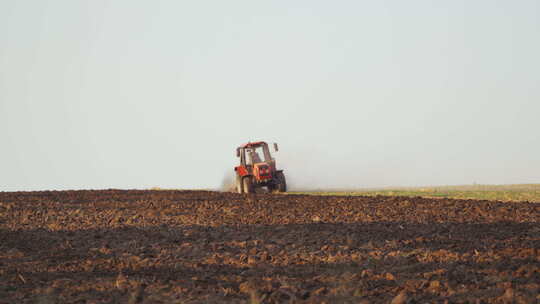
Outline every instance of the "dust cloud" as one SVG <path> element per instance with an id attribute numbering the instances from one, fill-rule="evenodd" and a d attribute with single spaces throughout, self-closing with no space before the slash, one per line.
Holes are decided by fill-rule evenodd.
<path id="1" fill-rule="evenodd" d="M 222 179 L 220 187 L 217 190 L 224 192 L 234 192 L 235 190 L 235 178 L 234 171 L 231 169 L 225 172 Z"/>

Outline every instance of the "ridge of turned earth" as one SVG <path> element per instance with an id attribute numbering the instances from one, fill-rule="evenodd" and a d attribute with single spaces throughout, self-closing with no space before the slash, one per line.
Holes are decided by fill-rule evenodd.
<path id="1" fill-rule="evenodd" d="M 223 192 L 199 191 L 83 190 L 75 191 L 0 192 L 0 303 L 27 302 L 163 303 L 178 302 L 315 303 L 328 302 L 402 303 L 447 301 L 457 303 L 480 301 L 489 303 L 536 302 L 540 291 L 540 204 L 527 202 L 509 203 L 482 200 L 432 199 L 419 197 L 278 195 L 262 194 L 243 195 Z"/>

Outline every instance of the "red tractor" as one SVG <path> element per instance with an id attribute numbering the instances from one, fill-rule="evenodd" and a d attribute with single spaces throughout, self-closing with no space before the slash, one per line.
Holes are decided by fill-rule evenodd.
<path id="1" fill-rule="evenodd" d="M 238 193 L 254 193 L 257 188 L 265 187 L 271 192 L 286 192 L 286 180 L 282 170 L 276 170 L 276 161 L 271 156 L 267 143 L 262 141 L 258 142 L 250 142 L 237 148 L 236 153 L 240 160 L 240 164 L 234 168 L 236 175 L 236 189 Z M 278 152 L 278 146 L 274 142 L 274 150 Z"/>

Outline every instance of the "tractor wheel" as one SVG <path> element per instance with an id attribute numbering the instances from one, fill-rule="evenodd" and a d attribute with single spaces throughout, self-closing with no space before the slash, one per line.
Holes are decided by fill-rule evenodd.
<path id="1" fill-rule="evenodd" d="M 238 193 L 242 193 L 244 192 L 243 190 L 243 186 L 242 179 L 238 174 L 236 177 L 236 192 Z"/>
<path id="2" fill-rule="evenodd" d="M 250 177 L 245 177 L 242 179 L 243 187 L 243 193 L 254 193 L 254 189 L 252 183 L 252 181 Z"/>
<path id="3" fill-rule="evenodd" d="M 277 174 L 276 176 L 278 180 L 277 188 L 277 192 L 286 192 L 287 190 L 285 175 L 284 176 L 283 172 L 277 172 Z"/>

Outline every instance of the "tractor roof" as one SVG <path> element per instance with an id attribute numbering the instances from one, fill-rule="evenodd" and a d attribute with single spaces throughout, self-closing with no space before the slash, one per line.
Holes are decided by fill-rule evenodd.
<path id="1" fill-rule="evenodd" d="M 259 142 L 249 142 L 244 144 L 240 146 L 240 148 L 244 148 L 257 147 L 262 145 L 266 145 L 266 142 L 262 141 L 257 141 Z"/>

